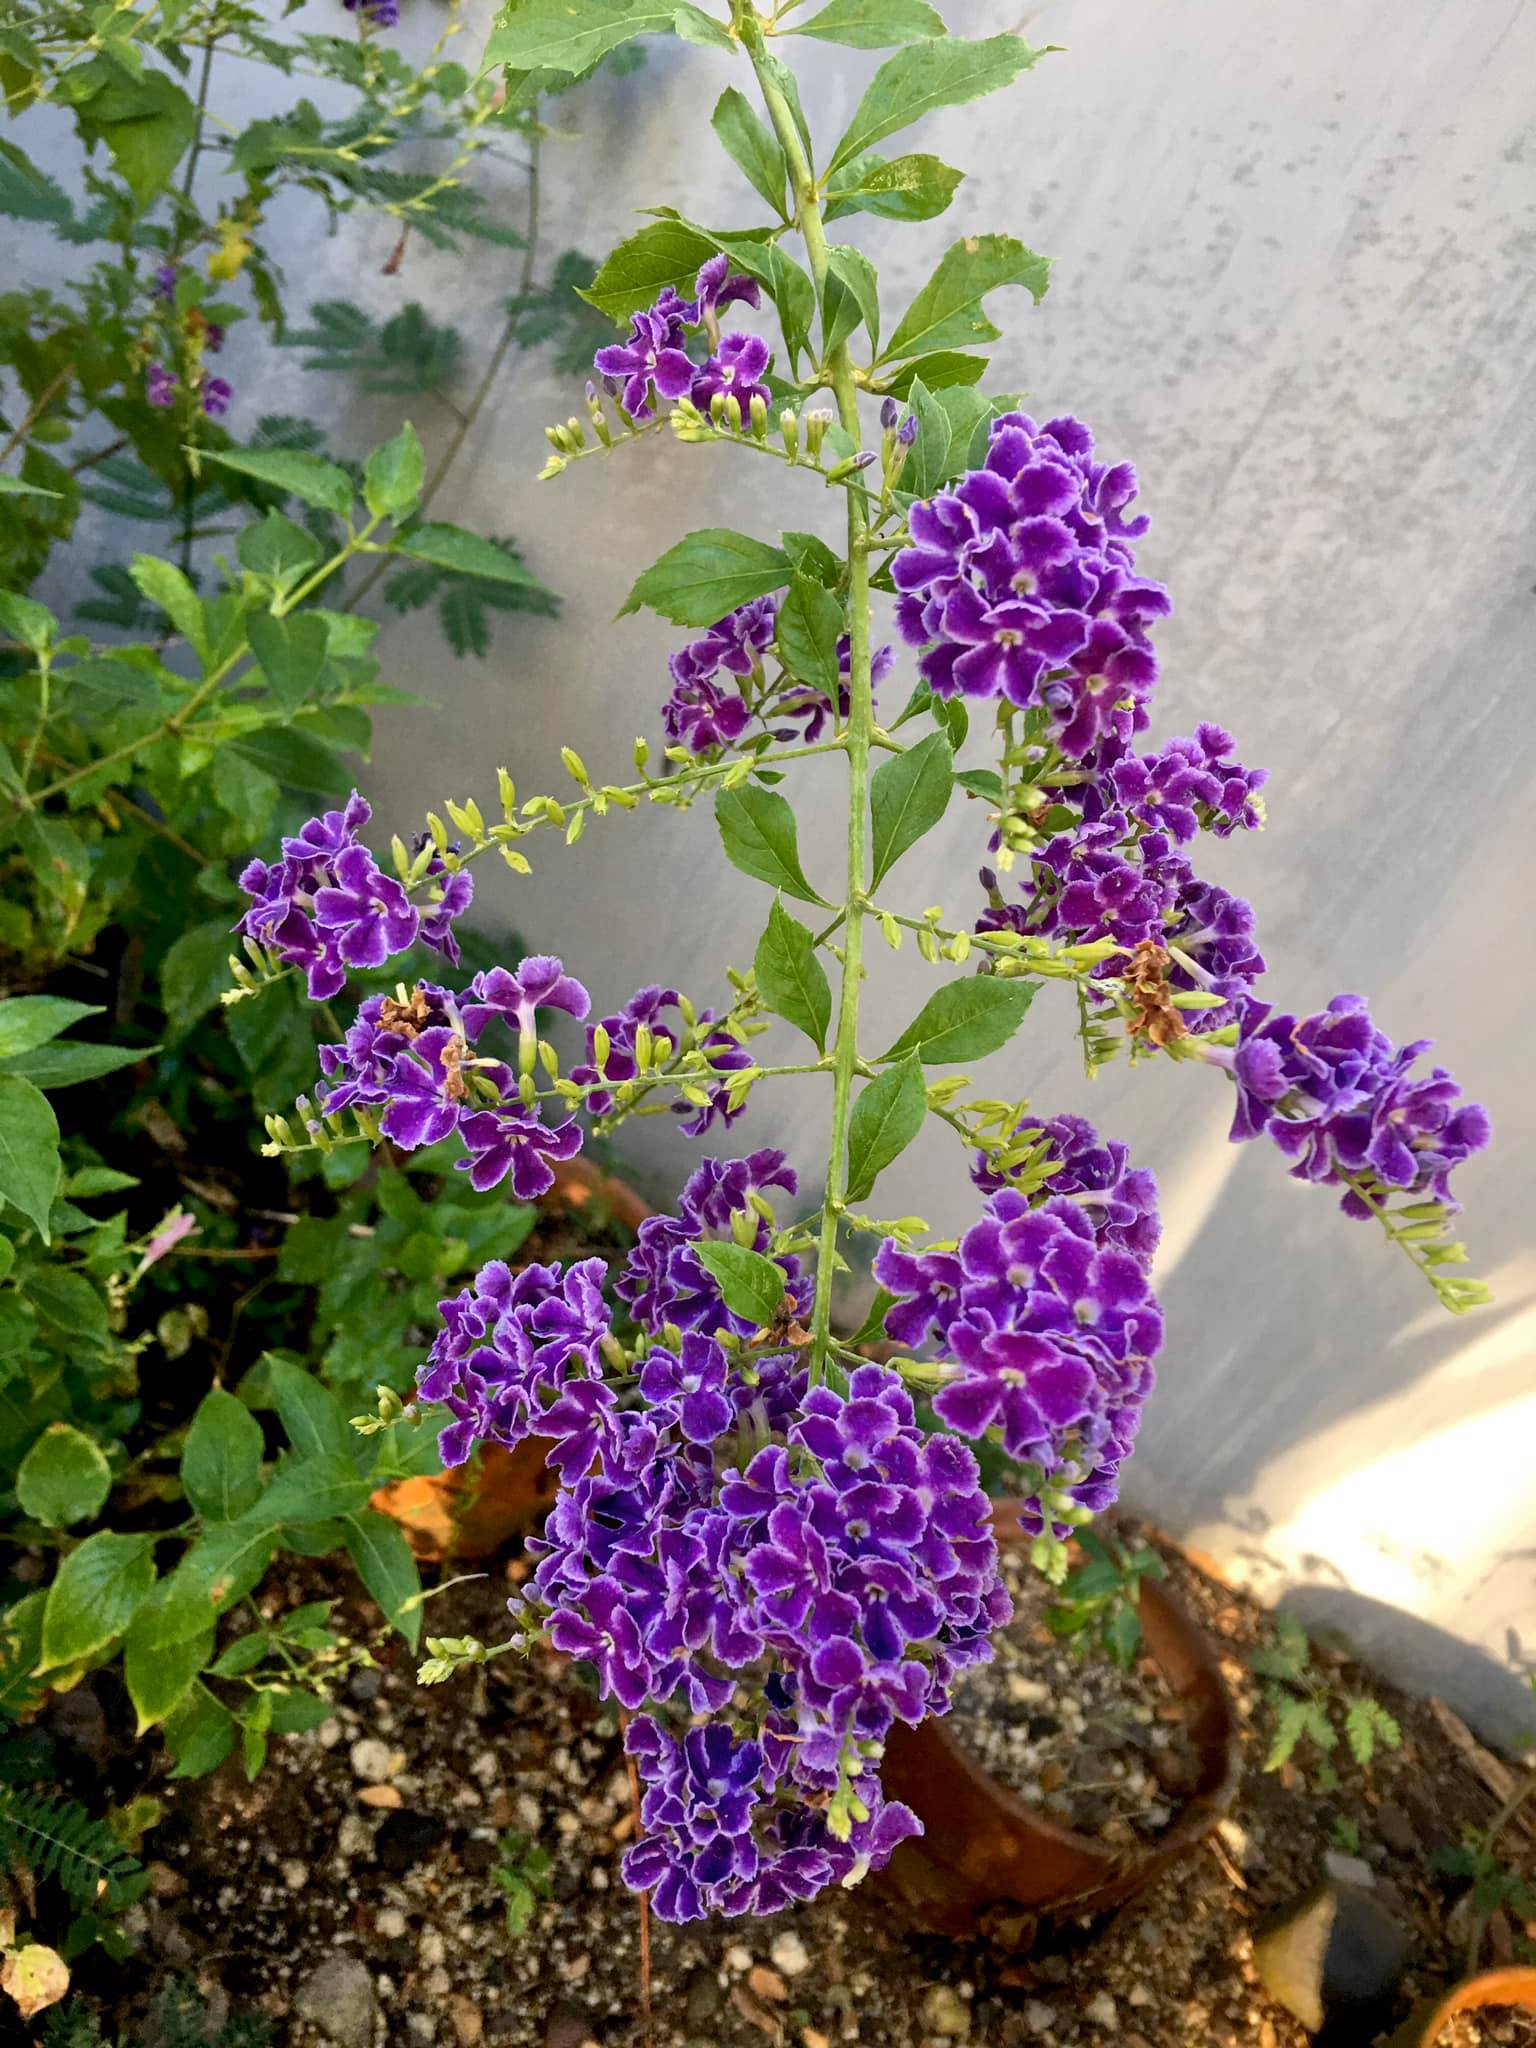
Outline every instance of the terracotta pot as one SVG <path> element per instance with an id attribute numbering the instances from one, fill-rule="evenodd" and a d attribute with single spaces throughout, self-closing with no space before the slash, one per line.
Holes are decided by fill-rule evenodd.
<path id="1" fill-rule="evenodd" d="M 370 1504 L 398 1522 L 417 1556 L 427 1561 L 474 1560 L 493 1555 L 513 1539 L 540 1525 L 552 1503 L 556 1487 L 544 1440 L 533 1438 L 510 1449 L 487 1444 L 470 1464 L 440 1474 L 398 1481 L 375 1492 Z M 577 1211 L 599 1202 L 622 1227 L 635 1232 L 653 1212 L 634 1190 L 580 1158 L 555 1166 L 555 1185 L 546 1200 L 550 1206 Z"/>
<path id="2" fill-rule="evenodd" d="M 882 1778 L 887 1797 L 908 1803 L 924 1824 L 924 1835 L 901 1844 L 883 1876 L 884 1885 L 926 1927 L 950 1935 L 973 1935 L 989 1909 L 1022 1911 L 1035 1916 L 1095 1912 L 1124 1902 L 1201 1842 L 1231 1805 L 1241 1773 L 1235 1708 L 1210 1641 L 1160 1581 L 1142 1584 L 1140 1610 L 1145 1646 L 1175 1695 L 1191 1708 L 1190 1733 L 1201 1763 L 1197 1785 L 1183 1811 L 1151 1847 L 1114 1847 L 1052 1824 L 985 1771 L 936 1718 L 913 1730 L 898 1723 L 887 1742 Z M 1025 1542 L 1014 1503 L 996 1504 L 999 1542 Z"/>
<path id="3" fill-rule="evenodd" d="M 1457 2015 L 1471 2010 L 1493 2008 L 1518 2009 L 1536 2014 L 1536 1967 L 1507 1967 L 1487 1971 L 1462 1982 L 1437 2003 L 1426 2001 L 1390 2039 L 1386 2048 L 1433 2048 L 1445 2039 L 1448 2023 Z"/>

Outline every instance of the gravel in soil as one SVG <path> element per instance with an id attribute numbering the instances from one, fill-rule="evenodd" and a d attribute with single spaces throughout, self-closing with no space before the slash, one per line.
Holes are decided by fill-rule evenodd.
<path id="1" fill-rule="evenodd" d="M 1054 1596 L 1016 1545 L 1002 1549 L 1002 1575 L 1014 1600 L 1014 1621 L 997 1636 L 994 1661 L 968 1670 L 955 1685 L 948 1728 L 990 1773 L 1056 1824 L 1118 1846 L 1155 1839 L 1179 1812 L 1179 1791 L 1198 1780 L 1200 1758 L 1188 1730 L 1188 1714 L 1149 1659 L 1126 1671 L 1101 1654 L 1074 1654 L 1044 1620 Z"/>
<path id="2" fill-rule="evenodd" d="M 639 2008 L 639 1918 L 617 1868 L 634 1826 L 616 1719 L 572 1668 L 549 1656 L 502 1657 L 435 1690 L 416 1686 L 411 1655 L 397 1642 L 349 1678 L 331 1719 L 309 1734 L 274 1740 L 268 1767 L 248 1784 L 233 1760 L 206 1781 L 153 1783 L 167 1815 L 146 1842 L 152 1889 L 128 1921 L 136 1950 L 121 1964 L 93 1951 L 76 1982 L 101 2001 L 109 2026 L 136 2027 L 159 1983 L 172 1974 L 200 1984 L 213 2009 L 266 2014 L 278 2047 L 637 2048 L 648 2039 Z M 1491 1818 L 1498 1803 L 1430 1706 L 1375 1688 L 1405 1725 L 1404 1749 L 1378 1759 L 1369 1776 L 1341 1763 L 1339 1789 L 1325 1794 L 1298 1771 L 1262 1772 L 1273 1721 L 1245 1667 L 1264 1626 L 1259 1609 L 1173 1555 L 1169 1576 L 1217 1642 L 1239 1703 L 1249 1767 L 1238 1803 L 1213 1840 L 1106 1922 L 1037 1930 L 1023 1917 L 996 1916 L 987 1940 L 961 1945 L 911 1932 L 872 1882 L 766 1921 L 652 1928 L 653 2048 L 828 2048 L 854 2042 L 897 2048 L 1306 2048 L 1306 2032 L 1258 1986 L 1250 1960 L 1254 1927 L 1307 1889 L 1342 1832 L 1352 1830 L 1379 1897 L 1413 1933 L 1413 1953 L 1393 2020 L 1458 1974 L 1463 1945 L 1447 1943 L 1444 1918 L 1457 1890 L 1428 1873 L 1424 1852 Z M 1004 1670 L 1028 1677 L 1023 1647 L 1038 1650 L 1036 1716 L 1083 1728 L 1066 1761 L 1088 1745 L 1090 1709 L 1140 1730 L 1157 1694 L 1095 1690 L 1098 1680 L 1027 1628 Z M 512 1564 L 433 1600 L 432 1632 L 499 1640 Z M 346 1578 L 303 1563 L 273 1592 L 294 1603 L 334 1593 Z M 376 1618 L 348 1591 L 337 1614 L 367 1638 Z M 1529 2042 L 1489 2021 L 1459 2044 Z M 524 1925 L 510 1931 L 506 1901 L 516 1895 Z"/>

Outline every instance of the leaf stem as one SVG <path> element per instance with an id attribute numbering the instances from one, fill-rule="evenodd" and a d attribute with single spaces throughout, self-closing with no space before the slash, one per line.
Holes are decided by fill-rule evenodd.
<path id="1" fill-rule="evenodd" d="M 856 1068 L 866 879 L 871 737 L 874 726 L 871 672 L 870 572 L 867 544 L 868 527 L 862 487 L 851 480 L 845 491 L 847 505 L 849 666 L 847 876 L 842 974 L 836 1035 L 833 1046 L 833 1099 L 826 1187 L 818 1248 L 808 1373 L 813 1386 L 824 1377 L 831 1340 L 831 1313 L 838 1227 L 847 1202 L 847 1141 Z M 740 10 L 743 35 L 772 124 L 787 161 L 796 215 L 819 300 L 824 300 L 830 257 L 815 174 L 789 103 L 774 74 L 779 60 L 770 60 L 756 13 L 746 4 Z M 826 364 L 842 425 L 857 449 L 861 436 L 853 363 L 845 340 L 830 351 Z"/>

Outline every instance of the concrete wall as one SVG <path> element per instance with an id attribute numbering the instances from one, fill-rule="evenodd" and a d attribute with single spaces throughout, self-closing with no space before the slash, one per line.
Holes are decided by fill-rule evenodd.
<path id="1" fill-rule="evenodd" d="M 1367 1625 L 1383 1601 L 1493 1653 L 1536 1652 L 1535 1267 L 1529 1204 L 1536 1115 L 1529 1069 L 1533 588 L 1532 76 L 1536 76 L 1536 11 L 1510 0 L 1058 1 L 1019 13 L 1007 0 L 950 0 L 955 29 L 1069 44 L 1009 93 L 929 120 L 914 142 L 971 172 L 948 217 L 918 228 L 851 223 L 899 306 L 958 232 L 1008 229 L 1059 260 L 1045 306 L 1004 298 L 996 383 L 1091 421 L 1105 450 L 1136 460 L 1154 525 L 1142 559 L 1174 589 L 1156 734 L 1216 717 L 1273 773 L 1265 834 L 1200 852 L 1204 869 L 1257 902 L 1273 1000 L 1300 1011 L 1357 988 L 1399 1039 L 1433 1033 L 1441 1057 L 1493 1111 L 1498 1148 L 1464 1175 L 1467 1231 L 1498 1304 L 1454 1322 L 1377 1234 L 1287 1179 L 1269 1147 L 1227 1147 L 1228 1092 L 1213 1076 L 1160 1066 L 1083 1081 L 1063 1002 L 1041 998 L 1023 1037 L 977 1072 L 997 1090 L 1089 1114 L 1159 1172 L 1168 1228 L 1158 1276 L 1170 1320 L 1163 1375 L 1127 1485 L 1132 1502 L 1257 1577 Z M 535 488 L 543 422 L 571 411 L 574 394 L 535 365 L 514 365 L 466 449 L 440 509 L 470 524 L 517 535 L 567 600 L 560 621 L 505 625 L 488 663 L 456 665 L 421 621 L 389 629 L 386 666 L 438 708 L 387 716 L 367 782 L 382 814 L 405 826 L 443 793 L 492 793 L 496 757 L 529 789 L 558 786 L 561 740 L 617 778 L 635 732 L 655 733 L 674 630 L 646 616 L 609 624 L 633 576 L 685 529 L 712 523 L 833 528 L 838 502 L 809 481 L 718 451 L 651 445 Z M 531 882 L 486 870 L 480 906 L 566 958 L 605 1006 L 662 976 L 718 1001 L 723 962 L 749 960 L 768 897 L 717 859 L 708 808 L 600 822 L 571 854 L 540 846 Z M 633 207 L 671 202 L 725 224 L 757 207 L 703 125 L 731 65 L 715 53 L 654 42 L 642 73 L 585 89 L 556 108 L 544 245 L 602 251 L 634 225 Z M 492 251 L 465 265 L 414 248 L 398 278 L 379 274 L 394 234 L 377 222 L 305 251 L 312 296 L 346 291 L 381 311 L 411 296 L 463 324 L 483 357 L 517 259 Z M 963 1160 L 938 1126 L 882 1184 L 881 1206 L 955 1230 L 974 1212 Z M 891 894 L 968 915 L 980 849 L 979 813 L 959 804 Z M 732 1137 L 783 1145 L 815 1183 L 827 1095 L 810 1082 L 781 1085 Z M 849 114 L 873 60 L 806 42 L 796 46 L 814 127 L 830 135 Z M 844 825 L 836 777 L 810 774 L 796 796 L 809 871 L 836 878 Z M 878 948 L 867 1006 L 878 1034 L 915 1011 L 933 971 Z M 694 1153 L 654 1120 L 635 1126 L 622 1155 L 648 1191 L 665 1198 Z M 334 404 L 334 385 L 237 356 L 243 407 Z M 1429 1670 L 1445 1639 L 1389 1624 L 1384 1637 L 1420 1674 L 1466 1689 L 1470 1667 Z M 363 403 L 335 421 L 338 445 L 362 448 L 392 415 Z M 502 169 L 508 218 L 522 205 L 517 173 Z"/>

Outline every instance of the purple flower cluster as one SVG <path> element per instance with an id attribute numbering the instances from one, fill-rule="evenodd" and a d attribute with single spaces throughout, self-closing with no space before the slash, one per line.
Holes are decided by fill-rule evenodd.
<path id="1" fill-rule="evenodd" d="M 911 507 L 911 545 L 893 558 L 898 624 L 908 644 L 924 648 L 920 671 L 936 695 L 999 698 L 1021 708 L 1041 707 L 1048 713 L 1059 750 L 1079 760 L 1106 736 L 1125 740 L 1148 723 L 1147 705 L 1158 671 L 1147 628 L 1171 609 L 1165 588 L 1135 573 L 1134 544 L 1148 523 L 1126 513 L 1137 491 L 1131 465 L 1095 461 L 1092 434 L 1078 420 L 1060 417 L 1041 426 L 1017 412 L 993 422 L 985 465 L 934 498 Z"/>
<path id="2" fill-rule="evenodd" d="M 400 13 L 399 0 L 342 0 L 348 12 L 360 12 L 364 20 L 373 27 L 381 29 L 391 29 L 399 25 Z"/>
<path id="3" fill-rule="evenodd" d="M 451 925 L 472 900 L 472 879 L 463 871 L 437 880 L 425 916 L 411 903 L 401 882 L 384 874 L 357 835 L 371 817 L 370 805 L 354 790 L 344 810 L 325 812 L 282 841 L 282 860 L 272 864 L 254 859 L 242 872 L 239 883 L 252 904 L 234 928 L 306 973 L 309 996 L 326 1001 L 342 991 L 349 969 L 376 969 L 420 939 L 456 963 L 459 956 Z"/>
<path id="4" fill-rule="evenodd" d="M 1150 1169 L 1133 1167 L 1125 1143 L 1103 1138 L 1088 1120 L 1066 1113 L 1039 1124 L 1026 1117 L 1014 1135 L 1032 1134 L 1045 1142 L 1045 1159 L 1054 1166 L 1045 1191 L 1051 1197 L 1069 1197 L 1079 1205 L 1101 1245 L 1112 1245 L 1133 1254 L 1149 1268 L 1161 1236 L 1157 1183 Z M 986 1193 L 995 1193 L 1009 1184 L 1006 1176 L 990 1169 L 985 1154 L 977 1153 L 972 1172 L 973 1182 Z"/>
<path id="5" fill-rule="evenodd" d="M 636 1079 L 641 1070 L 637 1047 L 641 1028 L 666 1039 L 674 1051 L 691 1031 L 707 1057 L 712 1075 L 725 1076 L 751 1066 L 751 1056 L 728 1031 L 716 1024 L 713 1010 L 697 1011 L 692 1028 L 682 1015 L 679 991 L 650 984 L 635 993 L 621 1011 L 588 1026 L 586 1062 L 571 1069 L 570 1079 L 587 1090 L 586 1106 L 595 1116 L 607 1116 L 618 1102 L 615 1090 Z M 707 1077 L 693 1076 L 707 1097 L 702 1107 L 679 1098 L 671 1107 L 684 1120 L 679 1127 L 689 1136 L 703 1136 L 718 1119 L 723 1129 L 735 1122 L 744 1107 L 730 1108 L 728 1081 L 711 1085 Z M 599 1050 L 598 1032 L 606 1036 L 606 1051 Z M 678 1012 L 675 1023 L 662 1014 L 670 1009 Z"/>
<path id="6" fill-rule="evenodd" d="M 788 677 L 781 691 L 768 691 L 761 657 L 773 643 L 779 599 L 771 594 L 743 604 L 671 657 L 668 665 L 675 686 L 662 711 L 667 739 L 698 756 L 711 755 L 740 741 L 756 709 L 769 724 L 772 737 L 783 742 L 800 736 L 807 745 L 819 740 L 833 714 L 845 719 L 849 711 L 850 643 L 847 634 L 838 638 L 837 653 L 841 676 L 836 707 L 825 689 Z M 888 645 L 873 652 L 871 685 L 876 688 L 894 665 L 894 652 Z"/>
<path id="7" fill-rule="evenodd" d="M 1152 1176 L 1129 1170 L 1123 1148 L 1101 1143 L 1091 1127 L 1074 1118 L 1046 1127 L 1064 1167 L 1045 1199 L 1033 1205 L 1011 1187 L 996 1191 L 953 1252 L 909 1253 L 887 1239 L 875 1259 L 875 1276 L 897 1299 L 885 1321 L 894 1340 L 915 1347 L 935 1337 L 954 1371 L 933 1400 L 944 1424 L 973 1439 L 997 1427 L 1006 1455 L 1037 1469 L 1050 1496 L 1098 1512 L 1115 1498 L 1119 1468 L 1131 1451 L 1162 1338 L 1162 1315 L 1147 1274 L 1159 1232 Z M 1048 1499 L 1037 1495 L 1024 1519 L 1037 1529 L 1055 1524 Z"/>
<path id="8" fill-rule="evenodd" d="M 512 1070 L 502 1062 L 471 1054 L 483 1031 L 498 1018 L 516 1026 L 520 1038 L 533 1033 L 535 1008 L 546 1004 L 582 1018 L 590 1007 L 586 991 L 549 956 L 530 956 L 515 973 L 499 967 L 475 976 L 462 1000 L 433 985 L 420 983 L 408 1003 L 381 996 L 366 999 L 344 1041 L 320 1048 L 323 1113 L 364 1109 L 376 1116 L 383 1136 L 407 1151 L 435 1144 L 456 1133 L 466 1155 L 456 1163 L 481 1193 L 507 1180 L 517 1200 L 532 1201 L 547 1192 L 554 1180 L 551 1162 L 569 1161 L 581 1148 L 581 1132 L 573 1119 L 546 1127 L 537 1105 L 520 1100 Z"/>
<path id="9" fill-rule="evenodd" d="M 594 365 L 615 393 L 624 412 L 637 423 L 653 418 L 657 399 L 671 402 L 686 396 L 705 413 L 716 394 L 737 400 L 744 416 L 755 396 L 769 402 L 770 394 L 763 380 L 769 365 L 769 346 L 760 337 L 745 333 L 718 334 L 718 313 L 725 305 L 741 300 L 755 307 L 761 302 L 758 285 L 749 277 L 729 274 L 729 259 L 722 253 L 706 261 L 697 275 L 694 300 L 685 300 L 669 285 L 652 306 L 632 316 L 628 341 L 599 349 Z M 688 352 L 687 337 L 703 327 L 716 346 L 705 361 L 698 364 Z"/>
<path id="10" fill-rule="evenodd" d="M 675 1216 L 653 1216 L 643 1223 L 615 1289 L 639 1323 L 655 1330 L 669 1324 L 685 1332 L 715 1335 L 725 1330 L 748 1336 L 755 1326 L 728 1311 L 716 1280 L 699 1259 L 695 1246 L 704 1239 L 734 1241 L 766 1253 L 773 1233 L 763 1212 L 765 1192 L 773 1188 L 794 1196 L 799 1181 L 780 1150 L 763 1149 L 738 1160 L 703 1159 L 681 1191 Z M 789 1305 L 796 1317 L 808 1312 L 811 1287 L 796 1256 L 781 1256 Z"/>
<path id="11" fill-rule="evenodd" d="M 1452 1170 L 1491 1141 L 1491 1123 L 1482 1105 L 1465 1101 L 1458 1083 L 1443 1067 L 1416 1077 L 1410 1070 L 1431 1042 L 1423 1039 L 1399 1048 L 1374 1025 L 1364 998 L 1343 993 L 1320 1012 L 1299 1021 L 1252 1000 L 1243 1005 L 1236 1047 L 1210 1049 L 1206 1057 L 1230 1068 L 1238 1095 L 1230 1137 L 1237 1143 L 1266 1132 L 1290 1161 L 1294 1177 L 1346 1189 L 1340 1206 L 1359 1219 L 1374 1213 L 1353 1182 L 1431 1198 L 1452 1211 L 1458 1206 L 1448 1184 Z"/>
<path id="12" fill-rule="evenodd" d="M 174 404 L 179 382 L 175 374 L 157 360 L 148 365 L 145 381 L 145 399 L 148 404 L 159 409 L 167 409 Z"/>

